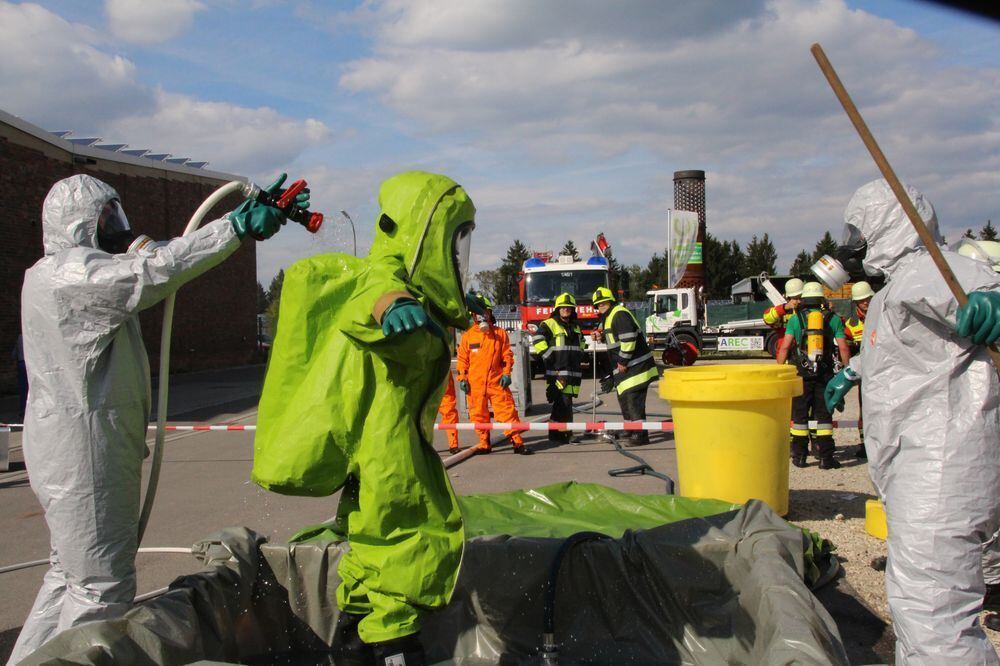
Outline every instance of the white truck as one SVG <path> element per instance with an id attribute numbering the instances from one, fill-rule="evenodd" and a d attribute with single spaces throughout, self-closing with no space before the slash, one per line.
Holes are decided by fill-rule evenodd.
<path id="1" fill-rule="evenodd" d="M 702 306 L 696 288 L 661 289 L 648 291 L 646 296 L 650 299 L 651 313 L 644 322 L 647 339 L 652 350 L 662 352 L 663 364 L 677 364 L 678 355 L 669 353 L 681 349 L 685 364 L 689 364 L 703 351 L 734 352 L 765 351 L 775 357 L 782 332 L 766 325 L 761 317 L 764 311 L 772 305 L 784 303 L 784 297 L 764 274 L 758 278 L 761 289 L 769 300 L 741 304 L 713 306 L 709 304 Z M 695 350 L 696 354 L 683 354 L 684 349 Z M 729 319 L 734 312 L 743 318 Z"/>

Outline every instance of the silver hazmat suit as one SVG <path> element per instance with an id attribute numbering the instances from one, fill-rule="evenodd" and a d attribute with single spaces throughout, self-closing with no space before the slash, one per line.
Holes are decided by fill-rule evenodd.
<path id="1" fill-rule="evenodd" d="M 867 274 L 885 274 L 888 285 L 874 296 L 867 314 L 861 354 L 853 359 L 850 367 L 861 376 L 870 476 L 886 507 L 889 534 L 886 579 L 888 602 L 898 640 L 896 650 L 897 664 L 998 664 L 997 656 L 977 620 L 984 594 L 983 547 L 998 527 L 1000 483 L 1000 381 L 985 348 L 955 334 L 958 305 L 887 183 L 880 179 L 858 189 L 845 210 L 845 222 L 857 226 L 869 244 L 863 263 Z M 1000 276 L 987 265 L 945 250 L 945 257 L 965 291 L 1000 289 Z M 917 190 L 907 187 L 912 200 L 936 236 L 936 220 L 933 207 Z"/>
<path id="2" fill-rule="evenodd" d="M 42 505 L 51 536 L 51 565 L 11 656 L 11 664 L 21 660 L 55 634 L 83 621 L 111 618 L 127 611 L 134 597 L 141 471 L 150 406 L 150 370 L 136 315 L 227 258 L 241 244 L 228 219 L 216 220 L 151 252 L 111 255 L 97 248 L 97 220 L 106 202 L 119 198 L 114 188 L 92 177 L 79 174 L 55 183 L 44 201 L 42 218 L 44 257 L 26 271 L 22 293 L 22 329 L 30 385 L 23 439 L 23 449 L 32 488 Z"/>

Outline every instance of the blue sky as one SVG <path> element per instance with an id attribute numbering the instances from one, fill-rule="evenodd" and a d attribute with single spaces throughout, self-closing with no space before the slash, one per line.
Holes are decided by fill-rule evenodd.
<path id="1" fill-rule="evenodd" d="M 570 238 L 581 248 L 603 230 L 620 260 L 643 265 L 666 244 L 662 211 L 672 206 L 672 172 L 683 169 L 706 169 L 709 231 L 725 240 L 769 233 L 779 251 L 779 270 L 829 229 L 836 234 L 852 191 L 878 175 L 807 51 L 814 41 L 821 42 L 898 173 L 929 196 L 949 237 L 1000 217 L 1000 28 L 983 19 L 918 1 L 761 0 L 679 3 L 640 0 L 618 3 L 584 0 L 281 2 L 277 0 L 188 0 L 12 3 L 0 2 L 0 107 L 46 129 L 61 129 L 209 161 L 212 168 L 251 177 L 264 185 L 280 170 L 311 181 L 314 205 L 330 219 L 317 238 L 292 227 L 258 247 L 258 276 L 265 286 L 278 269 L 314 252 L 350 250 L 350 235 L 335 212 L 346 208 L 358 224 L 359 251 L 367 251 L 379 182 L 398 171 L 417 168 L 446 173 L 465 185 L 479 208 L 472 270 L 492 268 L 515 237 L 538 249 L 557 249 Z"/>

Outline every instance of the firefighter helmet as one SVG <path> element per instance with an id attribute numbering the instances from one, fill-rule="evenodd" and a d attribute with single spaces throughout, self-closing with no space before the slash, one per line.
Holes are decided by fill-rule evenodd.
<path id="1" fill-rule="evenodd" d="M 554 304 L 554 308 L 569 307 L 576 308 L 576 301 L 572 294 L 565 292 L 557 297 Z"/>
<path id="2" fill-rule="evenodd" d="M 594 292 L 592 298 L 592 304 L 596 306 L 602 303 L 615 301 L 612 291 L 608 288 L 600 285 Z"/>
<path id="3" fill-rule="evenodd" d="M 868 299 L 874 296 L 874 292 L 868 282 L 864 281 L 860 281 L 853 284 L 851 290 L 851 299 L 854 301 L 859 301 Z"/>
<path id="4" fill-rule="evenodd" d="M 797 278 L 791 278 L 785 283 L 784 290 L 784 295 L 786 298 L 801 297 L 804 284 L 802 280 Z"/>

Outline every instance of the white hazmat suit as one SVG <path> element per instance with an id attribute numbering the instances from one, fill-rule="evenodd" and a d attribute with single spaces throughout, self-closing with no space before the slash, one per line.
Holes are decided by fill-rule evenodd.
<path id="1" fill-rule="evenodd" d="M 93 177 L 78 174 L 55 184 L 45 199 L 42 216 L 44 257 L 26 271 L 22 294 L 22 328 L 30 386 L 24 430 L 23 449 L 32 487 L 44 509 L 51 536 L 51 565 L 10 659 L 16 664 L 55 634 L 83 621 L 113 618 L 129 609 L 134 597 L 141 472 L 150 407 L 150 372 L 137 315 L 225 259 L 239 247 L 240 241 L 229 219 L 217 220 L 151 251 L 140 250 L 138 254 L 108 254 L 97 247 L 97 224 L 106 203 L 120 199 L 114 189 Z"/>
<path id="2" fill-rule="evenodd" d="M 874 296 L 867 314 L 861 354 L 851 360 L 851 369 L 860 376 L 865 410 L 866 443 L 871 478 L 887 509 L 888 535 L 887 597 L 897 637 L 897 664 L 997 664 L 997 656 L 977 620 L 984 593 L 982 546 L 996 531 L 1000 517 L 1000 382 L 985 347 L 955 334 L 958 305 L 885 180 L 878 180 L 859 188 L 845 210 L 845 222 L 858 228 L 868 243 L 863 265 L 869 275 L 884 274 L 888 284 Z M 985 264 L 946 250 L 944 255 L 965 291 L 1000 289 L 1000 276 Z M 937 230 L 933 207 L 917 190 L 907 187 L 912 200 L 936 236 Z"/>

